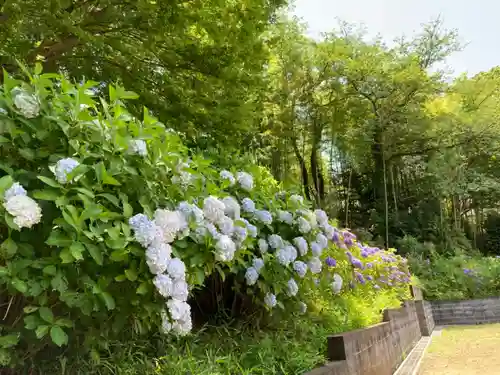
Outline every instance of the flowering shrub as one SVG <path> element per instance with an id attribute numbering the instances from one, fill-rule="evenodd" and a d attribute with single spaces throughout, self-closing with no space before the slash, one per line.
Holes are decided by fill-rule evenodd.
<path id="1" fill-rule="evenodd" d="M 483 298 L 495 296 L 500 296 L 500 258 L 496 257 L 486 257 L 478 255 L 469 255 L 459 253 L 450 257 L 435 255 L 430 258 L 422 258 L 415 256 L 410 257 L 409 261 L 412 271 L 418 279 L 419 283 L 423 290 L 426 298 L 431 299 L 455 300 L 466 299 Z"/>
<path id="2" fill-rule="evenodd" d="M 67 344 L 69 330 L 86 333 L 86 345 L 94 347 L 104 338 L 130 328 L 140 334 L 159 329 L 167 333 L 185 335 L 192 330 L 191 308 L 188 300 L 194 289 L 203 288 L 207 277 L 216 274 L 223 278 L 234 273 L 241 289 L 251 294 L 268 310 L 287 307 L 287 311 L 306 312 L 309 302 L 308 291 L 315 288 L 338 294 L 353 288 L 404 288 L 409 279 L 404 260 L 388 251 L 362 245 L 350 231 L 336 229 L 323 211 L 310 209 L 302 197 L 283 192 L 266 169 L 251 165 L 245 170 L 219 170 L 201 155 L 187 156 L 187 151 L 177 135 L 167 129 L 145 110 L 142 121 L 130 116 L 123 102 L 136 96 L 120 87 L 109 87 L 109 104 L 93 96 L 94 81 L 75 85 L 60 76 L 36 73 L 27 84 L 7 77 L 0 93 L 0 145 L 3 175 L 0 179 L 1 211 L 0 281 L 2 298 L 8 300 L 2 333 L 15 346 L 23 334 L 24 341 L 49 337 L 58 347 Z"/>

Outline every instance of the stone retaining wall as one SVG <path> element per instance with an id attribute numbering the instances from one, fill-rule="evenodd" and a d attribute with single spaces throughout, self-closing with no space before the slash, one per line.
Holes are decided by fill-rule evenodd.
<path id="1" fill-rule="evenodd" d="M 306 375 L 392 375 L 397 368 L 422 336 L 415 301 L 407 301 L 400 309 L 391 309 L 384 311 L 384 318 L 382 323 L 366 328 L 328 337 L 328 358 L 331 362 L 324 366 L 311 371 Z"/>
<path id="2" fill-rule="evenodd" d="M 459 325 L 463 324 L 468 325 L 494 323 L 500 322 L 500 298 L 491 298 L 485 299 L 459 301 L 431 301 L 432 313 L 436 325 Z"/>
<path id="3" fill-rule="evenodd" d="M 416 311 L 422 336 L 430 336 L 433 331 L 435 326 L 435 322 L 433 314 L 432 306 L 430 302 L 423 300 L 415 301 Z"/>

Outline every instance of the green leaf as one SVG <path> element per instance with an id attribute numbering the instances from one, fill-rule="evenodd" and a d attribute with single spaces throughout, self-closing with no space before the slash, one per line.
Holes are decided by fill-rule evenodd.
<path id="1" fill-rule="evenodd" d="M 62 188 L 62 187 L 59 183 L 52 179 L 44 176 L 38 176 L 38 180 L 39 179 L 46 184 L 52 187 L 57 188 Z"/>
<path id="2" fill-rule="evenodd" d="M 60 347 L 68 343 L 68 336 L 60 326 L 53 326 L 50 331 L 50 335 L 52 340 L 56 345 Z"/>
<path id="3" fill-rule="evenodd" d="M 39 318 L 35 315 L 29 315 L 24 318 L 25 328 L 30 330 L 34 330 L 39 324 Z"/>
<path id="4" fill-rule="evenodd" d="M 115 277 L 115 281 L 119 282 L 123 282 L 123 281 L 127 280 L 127 277 L 124 275 L 119 275 Z"/>
<path id="5" fill-rule="evenodd" d="M 81 220 L 91 219 L 94 220 L 98 219 L 98 217 L 102 212 L 103 211 L 99 205 L 93 204 L 88 207 L 86 207 L 81 216 Z"/>
<path id="6" fill-rule="evenodd" d="M 199 285 L 203 285 L 204 279 L 205 279 L 205 275 L 203 269 L 197 269 L 195 272 L 196 284 Z"/>
<path id="7" fill-rule="evenodd" d="M 17 278 L 14 278 L 11 282 L 13 287 L 19 291 L 20 292 L 24 294 L 26 293 L 28 289 L 27 285 L 24 281 Z"/>
<path id="8" fill-rule="evenodd" d="M 67 283 L 62 273 L 58 272 L 55 277 L 51 280 L 51 285 L 53 289 L 58 291 L 61 293 L 63 293 L 67 291 Z"/>
<path id="9" fill-rule="evenodd" d="M 42 319 L 48 323 L 51 323 L 51 325 L 54 321 L 54 316 L 51 309 L 49 307 L 43 306 L 39 308 L 39 314 Z"/>
<path id="10" fill-rule="evenodd" d="M 53 276 L 56 275 L 57 271 L 56 267 L 53 265 L 49 265 L 45 267 L 44 266 L 43 273 L 45 274 Z"/>
<path id="11" fill-rule="evenodd" d="M 9 175 L 7 175 L 0 178 L 0 195 L 2 195 L 3 197 L 4 192 L 9 188 L 10 188 L 13 183 L 13 180 L 11 176 Z"/>
<path id="12" fill-rule="evenodd" d="M 82 254 L 85 250 L 85 248 L 82 243 L 78 242 L 74 242 L 70 247 L 69 249 L 71 254 L 76 261 L 84 259 Z"/>
<path id="13" fill-rule="evenodd" d="M 113 298 L 109 293 L 105 292 L 104 292 L 99 295 L 103 298 L 103 299 L 105 303 L 108 310 L 113 310 L 115 307 L 115 302 Z"/>
<path id="14" fill-rule="evenodd" d="M 76 190 L 80 192 L 90 198 L 94 198 L 95 197 L 94 193 L 87 189 L 83 188 L 76 188 Z"/>
<path id="15" fill-rule="evenodd" d="M 147 294 L 147 293 L 149 289 L 148 283 L 144 282 L 142 282 L 138 288 L 137 287 L 136 294 L 143 295 Z"/>
<path id="16" fill-rule="evenodd" d="M 29 314 L 30 314 L 38 310 L 39 307 L 38 306 L 34 306 L 30 305 L 23 308 L 24 313 Z"/>
<path id="17" fill-rule="evenodd" d="M 69 238 L 66 234 L 58 230 L 54 229 L 53 229 L 45 243 L 50 246 L 63 247 L 67 247 L 71 245 L 72 244 L 73 240 Z"/>
<path id="18" fill-rule="evenodd" d="M 9 275 L 10 273 L 9 269 L 5 267 L 1 266 L 0 267 L 0 277 Z"/>
<path id="19" fill-rule="evenodd" d="M 128 280 L 131 281 L 136 281 L 138 276 L 135 270 L 131 269 L 127 269 L 126 271 L 125 269 L 125 274 Z"/>
<path id="20" fill-rule="evenodd" d="M 85 245 L 91 256 L 98 265 L 102 266 L 103 264 L 103 257 L 101 249 L 96 245 L 88 243 L 85 243 Z"/>
<path id="21" fill-rule="evenodd" d="M 69 328 L 73 327 L 73 322 L 71 320 L 64 318 L 60 318 L 55 321 L 55 324 L 60 326 Z"/>
<path id="22" fill-rule="evenodd" d="M 58 191 L 50 189 L 45 189 L 41 190 L 37 190 L 33 192 L 33 197 L 39 200 L 54 201 L 60 197 L 60 193 Z"/>
<path id="23" fill-rule="evenodd" d="M 0 348 L 8 348 L 13 347 L 17 345 L 19 341 L 19 335 L 17 334 L 8 334 L 10 335 L 0 336 Z"/>
<path id="24" fill-rule="evenodd" d="M 133 214 L 133 209 L 131 205 L 127 202 L 123 202 L 123 214 L 125 218 L 130 218 Z"/>
<path id="25" fill-rule="evenodd" d="M 19 231 L 21 230 L 13 220 L 13 217 L 9 214 L 6 211 L 5 216 L 5 220 L 8 226 L 12 229 Z"/>
<path id="26" fill-rule="evenodd" d="M 75 260 L 74 259 L 69 248 L 64 248 L 59 255 L 61 259 L 63 264 L 71 263 Z"/>
<path id="27" fill-rule="evenodd" d="M 49 331 L 49 326 L 47 325 L 41 325 L 37 327 L 35 331 L 36 337 L 39 339 L 43 338 Z"/>
<path id="28" fill-rule="evenodd" d="M 40 75 L 42 73 L 43 69 L 42 64 L 38 62 L 35 64 L 34 73 L 36 75 Z"/>
<path id="29" fill-rule="evenodd" d="M 17 253 L 18 247 L 15 241 L 14 242 L 11 238 L 7 238 L 0 246 L 1 252 L 7 260 L 13 256 Z"/>
<path id="30" fill-rule="evenodd" d="M 33 161 L 35 158 L 35 152 L 31 149 L 28 148 L 18 149 L 19 154 L 24 158 L 29 161 Z"/>
<path id="31" fill-rule="evenodd" d="M 104 194 L 100 194 L 97 196 L 103 197 L 105 198 L 115 206 L 118 208 L 120 208 L 120 202 L 118 198 L 111 194 L 107 193 L 102 193 Z"/>

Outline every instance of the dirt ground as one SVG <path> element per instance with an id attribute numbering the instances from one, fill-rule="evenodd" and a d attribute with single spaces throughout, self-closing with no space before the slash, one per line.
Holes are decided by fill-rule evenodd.
<path id="1" fill-rule="evenodd" d="M 441 336 L 434 336 L 431 344 L 424 356 L 419 375 L 500 375 L 500 324 L 492 325 L 470 326 L 464 327 L 450 327 L 443 330 Z"/>

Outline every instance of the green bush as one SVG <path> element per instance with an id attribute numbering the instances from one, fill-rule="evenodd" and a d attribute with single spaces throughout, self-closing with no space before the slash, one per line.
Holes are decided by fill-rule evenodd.
<path id="1" fill-rule="evenodd" d="M 459 252 L 455 255 L 450 257 L 440 256 L 436 256 L 429 258 L 423 258 L 414 256 L 409 258 L 410 267 L 417 279 L 424 292 L 425 298 L 433 300 L 456 300 L 480 298 L 484 298 L 496 296 L 500 296 L 500 259 L 493 257 L 484 257 L 477 254 L 471 256 Z"/>
<path id="2" fill-rule="evenodd" d="M 353 289 L 370 293 L 386 289 L 395 296 L 404 294 L 410 276 L 404 260 L 390 252 L 358 243 L 352 233 L 336 229 L 322 210 L 312 211 L 302 197 L 284 192 L 266 169 L 248 164 L 244 170 L 220 170 L 200 153 L 189 153 L 177 134 L 167 129 L 145 109 L 143 119 L 139 121 L 127 112 L 124 102 L 137 96 L 119 87 L 109 87 L 109 101 L 94 96 L 95 82 L 75 84 L 58 75 L 40 73 L 39 68 L 27 83 L 5 76 L 0 93 L 0 151 L 2 155 L 0 186 L 1 205 L 0 288 L 1 297 L 8 301 L 4 314 L 0 347 L 3 362 L 7 363 L 14 347 L 24 354 L 18 360 L 23 361 L 53 343 L 60 347 L 68 343 L 70 333 L 73 347 L 90 351 L 95 360 L 108 349 L 111 340 L 126 336 L 137 337 L 162 331 L 185 335 L 192 330 L 191 306 L 198 306 L 203 290 L 225 309 L 230 305 L 223 292 L 229 290 L 236 296 L 246 295 L 246 302 L 253 308 L 263 304 L 268 311 L 303 312 L 315 302 Z"/>

